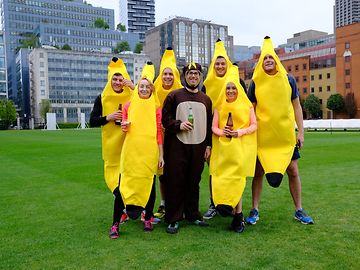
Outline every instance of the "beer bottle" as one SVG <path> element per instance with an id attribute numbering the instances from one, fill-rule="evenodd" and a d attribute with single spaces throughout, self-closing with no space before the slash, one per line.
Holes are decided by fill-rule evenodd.
<path id="1" fill-rule="evenodd" d="M 120 119 L 116 119 L 115 121 L 115 125 L 121 125 L 121 120 Z M 118 109 L 119 110 L 121 111 L 122 109 L 122 104 L 119 104 Z"/>
<path id="2" fill-rule="evenodd" d="M 232 130 L 233 128 L 233 121 L 231 112 L 229 112 L 227 120 L 226 125 L 228 128 L 228 129 Z M 227 135 L 226 136 L 226 137 L 230 138 L 233 136 Z"/>
<path id="3" fill-rule="evenodd" d="M 188 113 L 189 113 L 188 116 L 188 120 L 193 126 L 194 124 L 194 118 L 192 109 L 190 106 Z"/>

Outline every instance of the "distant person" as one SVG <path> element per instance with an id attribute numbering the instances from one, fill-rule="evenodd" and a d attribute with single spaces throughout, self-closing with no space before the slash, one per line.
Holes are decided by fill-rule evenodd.
<path id="1" fill-rule="evenodd" d="M 210 160 L 210 166 L 212 170 L 212 198 L 217 212 L 222 216 L 232 216 L 231 229 L 238 233 L 244 232 L 245 226 L 241 199 L 246 183 L 246 176 L 254 176 L 256 160 L 256 118 L 253 106 L 248 99 L 244 90 L 240 84 L 238 75 L 237 68 L 233 67 L 234 71 L 232 76 L 228 75 L 225 85 L 214 108 L 214 113 L 212 125 L 213 137 L 213 143 L 212 154 Z"/>
<path id="2" fill-rule="evenodd" d="M 125 203 L 127 215 L 133 219 L 137 219 L 145 208 L 144 227 L 144 231 L 149 232 L 153 230 L 152 219 L 155 200 L 155 178 L 158 168 L 162 168 L 164 164 L 163 155 L 163 145 L 161 119 L 161 109 L 157 100 L 154 86 L 152 82 L 155 72 L 154 67 L 152 63 L 148 63 L 143 70 L 141 79 L 135 89 L 135 92 L 130 102 L 124 104 L 123 115 L 122 130 L 127 134 L 123 144 L 120 163 L 121 180 L 120 185 L 120 191 Z"/>
<path id="3" fill-rule="evenodd" d="M 110 238 L 115 239 L 119 237 L 119 224 L 124 204 L 119 191 L 120 173 L 120 159 L 123 142 L 125 138 L 125 134 L 121 129 L 122 110 L 121 106 L 130 100 L 134 86 L 130 79 L 125 66 L 122 60 L 115 57 L 113 57 L 108 67 L 108 81 L 101 95 L 96 98 L 93 109 L 90 116 L 90 125 L 93 127 L 102 127 L 102 157 L 104 161 L 104 177 L 108 187 L 115 197 L 114 201 L 113 222 L 109 234 Z"/>
<path id="4" fill-rule="evenodd" d="M 211 152 L 211 130 L 212 114 L 211 110 L 212 106 L 210 98 L 198 89 L 201 81 L 202 69 L 200 65 L 196 63 L 190 63 L 184 67 L 183 72 L 185 79 L 185 87 L 171 92 L 167 96 L 164 103 L 162 113 L 162 122 L 165 129 L 164 148 L 164 179 L 166 199 L 165 210 L 165 221 L 169 224 L 166 231 L 172 234 L 177 233 L 179 228 L 179 222 L 184 218 L 196 225 L 201 226 L 208 226 L 199 211 L 199 185 L 204 165 L 204 160 L 209 159 Z"/>
<path id="5" fill-rule="evenodd" d="M 299 99 L 299 94 L 294 78 L 288 75 L 275 52 L 270 37 L 265 37 L 260 57 L 254 71 L 253 78 L 248 90 L 248 96 L 250 100 L 254 104 L 258 127 L 257 135 L 258 151 L 257 150 L 258 160 L 256 166 L 255 176 L 252 183 L 252 208 L 249 215 L 246 219 L 247 224 L 255 224 L 259 219 L 259 205 L 262 188 L 262 178 L 265 173 L 269 185 L 276 188 L 280 186 L 285 171 L 287 172 L 289 180 L 289 187 L 295 206 L 295 211 L 294 218 L 305 224 L 314 224 L 313 219 L 307 215 L 302 207 L 301 192 L 301 184 L 298 167 L 299 151 L 302 147 L 304 142 L 303 117 Z M 297 136 L 295 130 L 295 121 L 298 129 Z"/>
<path id="6" fill-rule="evenodd" d="M 160 65 L 159 75 L 154 83 L 156 91 L 161 108 L 162 108 L 164 101 L 168 94 L 174 90 L 179 89 L 183 87 L 180 78 L 180 74 L 177 68 L 176 63 L 176 59 L 175 54 L 172 48 L 168 47 L 165 51 L 162 57 Z M 157 211 L 154 216 L 158 218 L 163 218 L 165 215 L 165 188 L 163 183 L 164 179 L 162 169 L 159 173 L 160 191 L 160 204 Z"/>

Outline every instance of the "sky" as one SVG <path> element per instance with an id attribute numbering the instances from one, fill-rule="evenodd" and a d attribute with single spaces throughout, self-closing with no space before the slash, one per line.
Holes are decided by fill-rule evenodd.
<path id="1" fill-rule="evenodd" d="M 234 45 L 261 46 L 263 38 L 267 35 L 271 37 L 275 46 L 286 43 L 288 38 L 291 38 L 296 33 L 308 30 L 316 30 L 326 32 L 329 34 L 333 34 L 333 7 L 336 0 L 226 0 L 216 1 L 212 0 L 155 0 L 155 15 L 156 25 L 160 24 L 170 17 L 175 16 L 181 16 L 193 19 L 203 19 L 218 24 L 228 26 L 228 34 L 234 36 Z M 115 19 L 116 25 L 119 21 L 119 0 L 86 0 L 94 6 L 115 9 Z"/>

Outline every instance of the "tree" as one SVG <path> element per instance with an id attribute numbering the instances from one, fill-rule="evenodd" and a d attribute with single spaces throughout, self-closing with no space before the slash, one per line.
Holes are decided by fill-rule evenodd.
<path id="1" fill-rule="evenodd" d="M 0 129 L 5 130 L 3 129 L 8 129 L 12 122 L 13 123 L 16 119 L 16 109 L 14 104 L 11 100 L 1 99 L 0 102 Z"/>
<path id="2" fill-rule="evenodd" d="M 26 34 L 24 39 L 22 39 L 19 41 L 21 45 L 16 49 L 23 48 L 36 48 L 40 46 L 39 37 L 37 35 L 33 34 Z"/>
<path id="3" fill-rule="evenodd" d="M 109 27 L 108 23 L 104 21 L 105 20 L 101 18 L 97 18 L 94 23 L 94 26 L 97 28 L 109 29 Z"/>
<path id="4" fill-rule="evenodd" d="M 115 53 L 119 53 L 125 51 L 131 51 L 131 49 L 129 43 L 126 41 L 121 42 L 117 43 L 117 44 L 114 50 Z"/>
<path id="5" fill-rule="evenodd" d="M 65 44 L 62 46 L 62 50 L 72 50 L 71 46 L 69 44 Z"/>
<path id="6" fill-rule="evenodd" d="M 118 24 L 116 29 L 122 32 L 126 32 L 126 26 L 124 24 L 120 23 Z"/>
<path id="7" fill-rule="evenodd" d="M 304 108 L 306 111 L 310 116 L 310 118 L 317 118 L 321 116 L 321 107 L 319 98 L 312 94 L 305 99 L 304 104 Z"/>
<path id="8" fill-rule="evenodd" d="M 143 44 L 139 42 L 138 42 L 135 47 L 134 52 L 135 53 L 141 53 L 143 49 Z"/>
<path id="9" fill-rule="evenodd" d="M 344 100 L 342 96 L 343 95 L 337 94 L 332 94 L 327 101 L 327 107 L 330 111 L 331 110 L 336 113 L 339 112 L 343 111 L 345 106 Z"/>
<path id="10" fill-rule="evenodd" d="M 348 93 L 345 97 L 345 102 L 344 100 L 345 106 L 345 108 L 348 114 L 349 118 L 355 118 L 357 109 L 355 100 L 354 95 L 353 93 Z"/>
<path id="11" fill-rule="evenodd" d="M 42 99 L 40 105 L 40 114 L 42 118 L 43 118 L 45 122 L 46 120 L 46 114 L 49 112 L 51 112 L 51 103 L 49 99 Z"/>

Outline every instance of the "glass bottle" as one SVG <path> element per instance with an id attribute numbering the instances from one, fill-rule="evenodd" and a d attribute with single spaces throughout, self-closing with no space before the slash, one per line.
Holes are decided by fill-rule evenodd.
<path id="1" fill-rule="evenodd" d="M 115 121 L 115 125 L 121 125 L 121 120 L 120 119 L 116 119 Z M 122 104 L 120 103 L 118 107 L 118 110 L 122 111 Z"/>
<path id="2" fill-rule="evenodd" d="M 228 129 L 233 130 L 233 121 L 231 112 L 229 112 L 227 120 L 226 125 L 228 128 Z M 233 136 L 227 135 L 226 136 L 226 137 L 230 138 Z"/>

